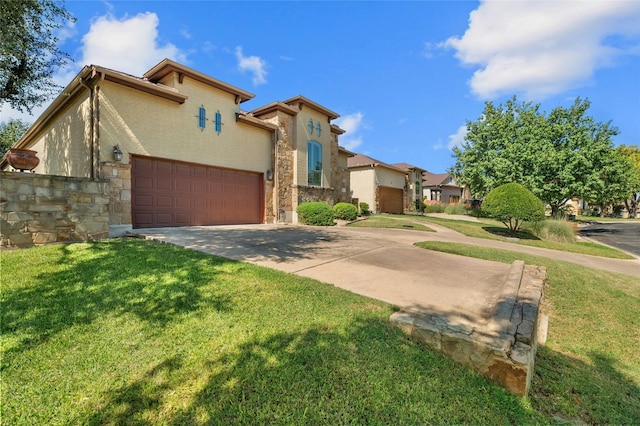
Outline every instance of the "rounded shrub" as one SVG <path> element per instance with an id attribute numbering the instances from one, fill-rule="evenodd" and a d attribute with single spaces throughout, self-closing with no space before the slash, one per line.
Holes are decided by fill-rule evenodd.
<path id="1" fill-rule="evenodd" d="M 321 202 L 306 202 L 301 204 L 297 207 L 296 212 L 298 213 L 300 222 L 304 224 L 316 226 L 334 226 L 334 214 L 332 208 L 327 203 Z"/>
<path id="2" fill-rule="evenodd" d="M 371 214 L 370 208 L 367 202 L 360 202 L 359 205 L 360 211 L 362 216 L 367 216 Z"/>
<path id="3" fill-rule="evenodd" d="M 544 218 L 545 208 L 544 203 L 530 191 L 519 184 L 515 183 L 509 183 L 497 187 L 490 191 L 484 199 L 481 208 L 483 212 L 502 221 L 509 229 L 511 233 L 515 233 L 524 221 L 536 221 Z"/>
<path id="4" fill-rule="evenodd" d="M 357 219 L 357 209 L 355 205 L 349 203 L 341 202 L 334 205 L 333 210 L 335 218 L 341 220 L 347 220 L 349 221 Z"/>

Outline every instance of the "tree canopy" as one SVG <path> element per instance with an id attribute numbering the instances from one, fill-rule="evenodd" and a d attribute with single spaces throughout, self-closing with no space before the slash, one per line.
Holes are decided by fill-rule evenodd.
<path id="1" fill-rule="evenodd" d="M 74 20 L 71 14 L 62 6 L 51 0 L 17 0 L 13 1 L 0 1 L 0 105 L 7 103 L 17 110 L 31 112 L 33 107 L 40 105 L 61 88 L 53 82 L 52 77 L 55 72 L 71 60 L 69 55 L 59 50 L 57 44 L 56 30 L 60 28 L 68 21 Z"/>
<path id="2" fill-rule="evenodd" d="M 521 184 L 550 206 L 555 217 L 563 205 L 574 197 L 580 197 L 589 201 L 607 198 L 607 202 L 622 201 L 625 197 L 621 193 L 627 175 L 619 172 L 621 164 L 613 146 L 612 137 L 618 134 L 618 130 L 609 123 L 598 122 L 586 114 L 590 106 L 590 101 L 577 98 L 570 108 L 556 107 L 548 114 L 540 111 L 540 105 L 527 102 L 518 102 L 515 96 L 502 105 L 495 106 L 490 102 L 486 103 L 482 116 L 475 121 L 467 121 L 467 133 L 462 147 L 453 149 L 456 162 L 450 171 L 461 184 L 468 186 L 475 197 L 481 198 L 500 185 L 513 182 Z"/>
<path id="3" fill-rule="evenodd" d="M 12 119 L 7 122 L 0 123 L 0 157 L 1 159 L 9 149 L 26 131 L 30 125 L 18 119 Z"/>

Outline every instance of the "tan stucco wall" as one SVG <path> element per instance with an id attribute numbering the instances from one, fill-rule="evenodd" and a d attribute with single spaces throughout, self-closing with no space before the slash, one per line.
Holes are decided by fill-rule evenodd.
<path id="1" fill-rule="evenodd" d="M 364 169 L 354 169 L 350 170 L 350 183 L 351 191 L 353 191 L 353 197 L 358 198 L 359 202 L 364 202 L 368 204 L 371 209 L 375 211 L 376 204 L 375 199 L 375 169 L 371 168 L 366 168 Z"/>
<path id="2" fill-rule="evenodd" d="M 91 132 L 90 115 L 90 95 L 88 89 L 79 96 L 77 100 L 56 115 L 51 125 L 47 126 L 34 138 L 34 142 L 26 148 L 35 150 L 40 161 L 37 167 L 33 169 L 34 173 L 88 178 L 91 174 L 90 151 Z"/>
<path id="3" fill-rule="evenodd" d="M 402 189 L 405 184 L 405 173 L 398 171 L 398 172 L 385 168 L 379 167 L 375 169 L 376 171 L 376 181 L 379 186 L 383 186 Z"/>
<path id="4" fill-rule="evenodd" d="M 129 162 L 129 154 L 138 154 L 265 173 L 272 165 L 272 132 L 236 122 L 235 115 L 240 109 L 235 103 L 233 95 L 186 78 L 180 86 L 180 91 L 190 97 L 181 104 L 105 81 L 100 92 L 101 161 L 111 161 L 113 146 L 118 144 L 124 154 L 123 163 Z M 206 128 L 202 131 L 198 126 L 198 110 L 201 105 L 206 108 L 207 116 Z M 222 114 L 222 131 L 217 134 L 214 125 L 214 115 L 217 110 Z"/>
<path id="5" fill-rule="evenodd" d="M 330 127 L 327 116 L 310 108 L 306 107 L 295 116 L 294 132 L 296 144 L 294 142 L 295 155 L 296 173 L 294 173 L 294 183 L 301 186 L 308 186 L 308 168 L 307 145 L 309 141 L 313 140 L 318 142 L 322 145 L 323 163 L 323 176 L 322 187 L 326 188 L 331 187 L 331 134 Z M 309 134 L 308 123 L 311 118 L 314 123 L 314 132 Z M 317 135 L 316 127 L 319 122 L 321 126 L 321 136 Z"/>

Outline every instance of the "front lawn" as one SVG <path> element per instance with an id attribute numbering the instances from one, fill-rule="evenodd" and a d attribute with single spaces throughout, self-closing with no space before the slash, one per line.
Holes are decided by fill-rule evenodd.
<path id="1" fill-rule="evenodd" d="M 527 232 L 521 231 L 515 236 L 520 237 L 517 241 L 507 235 L 507 228 L 501 223 L 491 219 L 483 218 L 478 221 L 457 220 L 430 216 L 406 215 L 390 215 L 384 214 L 370 217 L 367 221 L 371 220 L 375 221 L 382 220 L 386 222 L 390 220 L 398 222 L 394 227 L 400 228 L 401 224 L 407 222 L 414 223 L 418 222 L 427 224 L 431 223 L 445 227 L 470 237 L 488 239 L 507 242 L 536 247 L 611 258 L 622 259 L 634 259 L 630 255 L 610 247 L 590 242 L 576 242 L 572 243 L 544 240 L 539 239 Z M 361 222 L 357 222 L 348 226 L 356 226 Z"/>
<path id="2" fill-rule="evenodd" d="M 1 252 L 1 379 L 2 423 L 16 425 L 53 424 L 320 424 L 544 424 L 554 419 L 468 369 L 410 339 L 388 322 L 393 307 L 316 281 L 150 241 L 117 239 L 84 244 L 56 245 Z M 566 389 L 558 385 L 544 387 L 550 398 L 564 401 Z M 550 374 L 562 374 L 550 366 Z"/>

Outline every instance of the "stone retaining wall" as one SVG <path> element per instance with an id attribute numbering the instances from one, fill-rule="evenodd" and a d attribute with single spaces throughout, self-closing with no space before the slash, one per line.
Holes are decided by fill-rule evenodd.
<path id="1" fill-rule="evenodd" d="M 539 323 L 543 318 L 539 311 L 546 277 L 546 268 L 526 265 L 521 261 L 517 261 L 512 264 L 495 305 L 495 310 L 486 324 L 459 325 L 435 315 L 418 314 L 407 312 L 399 312 L 391 315 L 391 321 L 408 334 L 431 347 L 445 353 L 453 359 L 468 366 L 516 394 L 526 396 L 532 379 L 538 340 L 538 331 Z"/>
<path id="2" fill-rule="evenodd" d="M 109 184 L 108 180 L 69 177 L 13 172 L 0 172 L 0 246 L 21 247 L 59 242 L 85 241 L 96 239 L 107 238 L 109 234 Z"/>

